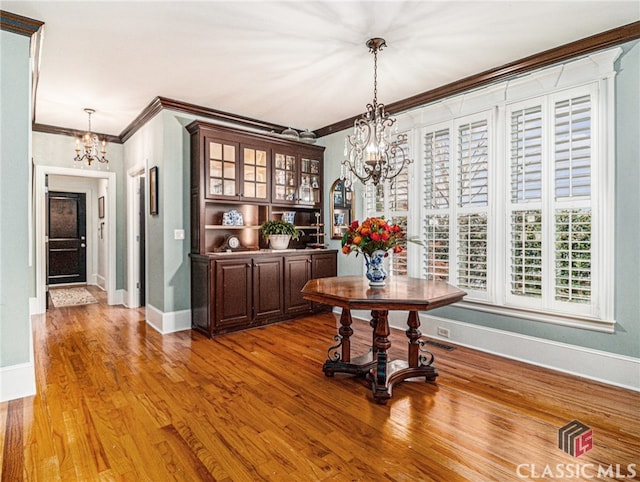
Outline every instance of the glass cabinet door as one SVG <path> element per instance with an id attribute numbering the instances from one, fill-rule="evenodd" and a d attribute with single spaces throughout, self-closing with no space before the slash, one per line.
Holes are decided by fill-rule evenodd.
<path id="1" fill-rule="evenodd" d="M 295 203 L 297 201 L 296 196 L 296 192 L 298 188 L 298 175 L 296 161 L 296 156 L 288 154 L 276 152 L 274 155 L 274 170 L 273 168 L 274 178 L 273 183 L 274 189 L 273 202 Z"/>
<path id="2" fill-rule="evenodd" d="M 320 171 L 321 167 L 320 162 L 321 161 L 303 157 L 302 156 L 301 161 L 300 198 L 300 202 L 307 204 L 319 204 L 321 200 L 321 192 Z"/>
<path id="3" fill-rule="evenodd" d="M 233 197 L 237 197 L 237 145 L 231 143 L 227 143 L 215 141 L 208 141 L 207 157 L 208 162 L 207 193 L 207 198 Z"/>
<path id="4" fill-rule="evenodd" d="M 243 197 L 259 200 L 268 200 L 269 189 L 268 162 L 268 153 L 266 150 L 243 146 L 242 150 L 243 152 Z"/>

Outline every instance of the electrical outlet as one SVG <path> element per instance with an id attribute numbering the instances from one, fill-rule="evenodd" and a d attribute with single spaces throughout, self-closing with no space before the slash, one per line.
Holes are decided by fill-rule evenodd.
<path id="1" fill-rule="evenodd" d="M 450 333 L 449 329 L 443 327 L 438 327 L 437 330 L 437 335 L 445 338 L 449 338 L 450 337 Z"/>
<path id="2" fill-rule="evenodd" d="M 185 231 L 182 229 L 175 229 L 174 232 L 174 239 L 177 240 L 181 240 L 185 239 Z"/>

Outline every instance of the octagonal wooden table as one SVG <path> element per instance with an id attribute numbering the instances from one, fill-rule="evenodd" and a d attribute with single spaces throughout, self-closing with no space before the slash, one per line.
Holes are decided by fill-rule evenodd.
<path id="1" fill-rule="evenodd" d="M 338 343 L 328 348 L 328 358 L 322 367 L 326 376 L 332 376 L 338 372 L 368 376 L 371 381 L 373 397 L 377 403 L 385 404 L 392 396 L 392 385 L 410 378 L 424 376 L 426 381 L 434 381 L 439 374 L 433 364 L 434 356 L 424 348 L 425 341 L 420 331 L 419 311 L 426 311 L 460 301 L 467 293 L 445 282 L 396 276 L 387 280 L 386 286 L 373 288 L 369 286 L 367 279 L 359 276 L 347 276 L 314 279 L 307 282 L 301 291 L 305 299 L 340 307 L 342 311 L 338 333 L 334 338 Z M 351 326 L 351 310 L 371 310 L 372 346 L 368 353 L 351 359 L 350 337 L 353 333 Z M 407 360 L 388 360 L 388 349 L 390 348 L 388 314 L 392 310 L 409 311 L 406 334 L 408 341 Z"/>

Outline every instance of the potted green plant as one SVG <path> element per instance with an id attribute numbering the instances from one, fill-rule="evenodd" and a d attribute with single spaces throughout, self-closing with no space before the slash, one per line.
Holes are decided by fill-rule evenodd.
<path id="1" fill-rule="evenodd" d="M 261 226 L 260 231 L 264 238 L 269 241 L 271 248 L 276 250 L 281 249 L 287 249 L 290 239 L 298 240 L 300 236 L 300 231 L 291 223 L 281 220 L 272 220 L 264 222 Z"/>

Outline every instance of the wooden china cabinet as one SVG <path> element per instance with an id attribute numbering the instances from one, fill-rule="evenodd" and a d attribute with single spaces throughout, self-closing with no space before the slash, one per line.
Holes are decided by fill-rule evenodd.
<path id="1" fill-rule="evenodd" d="M 292 318 L 331 308 L 304 300 L 299 291 L 309 279 L 337 275 L 337 251 L 324 249 L 324 219 L 322 205 L 323 147 L 283 138 L 270 134 L 250 132 L 228 127 L 195 121 L 186 127 L 191 136 L 191 275 L 192 328 L 210 337 Z M 270 250 L 258 230 L 265 220 L 280 219 L 284 212 L 295 212 L 295 224 L 303 234 L 299 241 L 290 243 L 290 249 L 282 251 Z"/>

